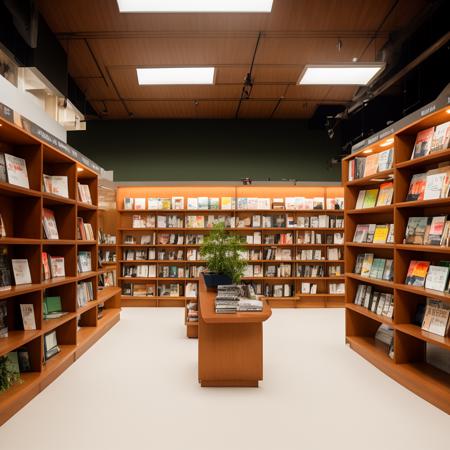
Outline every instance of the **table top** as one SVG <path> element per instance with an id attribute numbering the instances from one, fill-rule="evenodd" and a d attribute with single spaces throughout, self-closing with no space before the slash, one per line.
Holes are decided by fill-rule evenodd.
<path id="1" fill-rule="evenodd" d="M 199 285 L 199 293 L 200 313 L 202 320 L 208 324 L 232 324 L 259 323 L 268 319 L 272 313 L 271 308 L 267 301 L 263 299 L 263 310 L 260 312 L 240 312 L 228 314 L 226 313 L 215 313 L 215 305 L 216 291 L 208 291 L 204 281 L 203 276 L 200 276 Z"/>

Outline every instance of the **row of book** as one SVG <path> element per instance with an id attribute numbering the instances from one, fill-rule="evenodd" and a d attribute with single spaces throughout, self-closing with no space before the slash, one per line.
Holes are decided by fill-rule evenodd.
<path id="1" fill-rule="evenodd" d="M 98 284 L 99 288 L 103 288 L 112 287 L 117 285 L 116 274 L 116 270 L 112 269 L 101 273 L 98 276 Z"/>
<path id="2" fill-rule="evenodd" d="M 433 264 L 429 261 L 424 261 L 412 260 L 409 265 L 405 281 L 405 284 L 413 286 L 424 287 L 428 289 L 444 292 L 449 290 L 450 261 L 440 261 L 437 265 Z"/>
<path id="3" fill-rule="evenodd" d="M 94 299 L 94 289 L 92 281 L 82 281 L 77 283 L 77 303 L 79 308 L 80 308 L 86 305 L 89 301 L 93 301 Z"/>
<path id="4" fill-rule="evenodd" d="M 0 291 L 11 289 L 13 283 L 16 285 L 32 284 L 32 279 L 29 264 L 27 259 L 22 259 L 10 258 L 8 254 L 8 247 L 0 247 Z"/>
<path id="5" fill-rule="evenodd" d="M 390 205 L 392 204 L 393 196 L 394 191 L 393 182 L 387 182 L 381 184 L 379 188 L 370 189 L 364 190 L 359 191 L 355 207 L 355 209 L 362 209 L 383 206 Z"/>
<path id="6" fill-rule="evenodd" d="M 391 169 L 393 165 L 393 159 L 394 149 L 390 148 L 378 153 L 373 153 L 366 157 L 356 157 L 349 161 L 348 176 L 349 181 L 373 175 Z"/>
<path id="7" fill-rule="evenodd" d="M 111 245 L 115 245 L 117 241 L 116 236 L 105 232 L 101 227 L 98 231 L 98 243 L 100 244 Z"/>
<path id="8" fill-rule="evenodd" d="M 373 253 L 365 253 L 357 255 L 354 271 L 355 274 L 358 274 L 364 277 L 371 278 L 388 281 L 393 281 L 393 259 L 385 258 L 376 258 Z"/>
<path id="9" fill-rule="evenodd" d="M 43 174 L 43 192 L 51 193 L 52 194 L 61 196 L 69 199 L 68 180 L 68 176 L 53 175 L 49 175 Z"/>
<path id="10" fill-rule="evenodd" d="M 99 252 L 99 267 L 100 267 L 105 264 L 109 264 L 117 262 L 116 261 L 116 251 L 114 250 L 104 250 L 100 249 Z"/>
<path id="11" fill-rule="evenodd" d="M 132 198 L 128 197 L 124 198 L 123 206 L 124 210 L 181 210 L 185 209 L 192 210 L 236 210 L 261 210 L 282 209 L 303 210 L 324 209 L 324 205 L 328 210 L 344 210 L 344 199 L 340 197 L 331 198 L 317 197 L 312 198 L 298 197 L 270 198 L 252 197 L 240 197 L 236 199 L 235 197 L 188 197 L 185 203 L 185 197 L 181 196 L 174 196 L 170 198 Z"/>
<path id="12" fill-rule="evenodd" d="M 42 257 L 43 279 L 47 280 L 59 277 L 65 277 L 65 258 L 61 256 L 54 256 L 50 255 L 46 252 L 42 252 Z"/>
<path id="13" fill-rule="evenodd" d="M 81 217 L 77 217 L 77 239 L 82 240 L 95 240 L 95 237 L 93 229 L 91 224 L 83 221 L 85 220 Z"/>
<path id="14" fill-rule="evenodd" d="M 200 276 L 200 273 L 206 269 L 205 265 L 195 266 L 188 266 L 186 267 L 178 265 L 164 265 L 158 266 L 155 264 L 145 264 L 131 265 L 127 264 L 122 266 L 122 277 L 143 278 L 196 278 Z"/>
<path id="15" fill-rule="evenodd" d="M 414 174 L 411 179 L 406 201 L 417 201 L 438 199 L 450 197 L 450 165 L 449 161 L 444 163 L 441 163 L 437 169 L 433 169 L 423 173 Z"/>
<path id="16" fill-rule="evenodd" d="M 404 243 L 408 244 L 423 245 L 446 246 L 450 246 L 450 222 L 447 215 L 439 215 L 441 216 L 425 217 L 409 217 L 405 234 Z"/>
<path id="17" fill-rule="evenodd" d="M 394 224 L 358 224 L 355 229 L 355 232 L 353 238 L 353 242 L 358 243 L 372 243 L 377 244 L 394 243 Z"/>
<path id="18" fill-rule="evenodd" d="M 411 159 L 414 159 L 429 155 L 429 154 L 449 148 L 450 132 L 450 121 L 421 131 L 417 134 L 413 150 L 411 155 Z"/>
<path id="19" fill-rule="evenodd" d="M 186 285 L 179 283 L 162 284 L 160 283 L 156 284 L 152 283 L 123 283 L 122 288 L 122 295 L 126 296 L 145 297 L 179 297 L 196 298 L 197 296 L 198 288 L 197 283 L 192 283 L 188 282 Z"/>
<path id="20" fill-rule="evenodd" d="M 43 212 L 42 222 L 44 233 L 45 238 L 49 240 L 59 240 L 59 235 L 57 223 L 54 212 L 55 211 L 45 208 L 44 207 Z M 91 224 L 83 221 L 85 220 L 81 217 L 77 217 L 76 238 L 80 240 L 95 240 L 95 236 L 93 228 Z"/>
<path id="21" fill-rule="evenodd" d="M 385 316 L 389 318 L 393 318 L 394 310 L 394 298 L 392 293 L 380 292 L 378 291 L 372 286 L 364 284 L 359 284 L 357 290 L 354 301 L 355 304 L 363 307 L 378 315 Z"/>
<path id="22" fill-rule="evenodd" d="M 91 252 L 89 251 L 78 251 L 77 256 L 77 265 L 78 273 L 82 273 L 91 272 L 92 270 L 92 259 Z"/>

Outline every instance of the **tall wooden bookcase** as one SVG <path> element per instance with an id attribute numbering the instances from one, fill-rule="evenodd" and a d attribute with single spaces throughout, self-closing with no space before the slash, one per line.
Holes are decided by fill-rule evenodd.
<path id="1" fill-rule="evenodd" d="M 403 244 L 408 218 L 412 216 L 432 216 L 450 213 L 450 198 L 405 202 L 412 175 L 436 168 L 439 163 L 450 162 L 450 149 L 412 160 L 411 156 L 417 132 L 450 120 L 448 110 L 444 109 L 404 127 L 398 132 L 345 158 L 342 165 L 346 207 L 345 214 L 346 325 L 346 340 L 353 349 L 385 373 L 418 395 L 450 414 L 450 375 L 429 364 L 426 357 L 427 343 L 444 349 L 450 360 L 450 338 L 423 331 L 420 326 L 414 324 L 417 306 L 429 297 L 450 303 L 450 294 L 406 285 L 405 280 L 410 260 L 437 261 L 450 258 L 450 247 Z M 392 169 L 369 177 L 348 181 L 349 162 L 356 157 L 367 156 L 368 152 L 378 152 L 388 148 L 379 146 L 393 138 L 394 162 Z M 394 314 L 393 319 L 378 315 L 354 303 L 357 288 L 360 283 L 374 286 L 378 291 L 392 293 L 394 297 Z M 391 282 L 362 277 L 353 273 L 357 255 L 365 252 L 374 253 L 376 257 L 393 259 L 395 279 Z M 388 177 L 392 177 L 394 184 L 393 205 L 354 210 L 359 190 L 376 187 Z M 395 236 L 393 244 L 352 243 L 356 225 L 371 223 L 394 223 Z M 390 358 L 385 350 L 380 347 L 374 337 L 377 329 L 383 323 L 394 329 L 394 358 Z"/>
<path id="2" fill-rule="evenodd" d="M 77 251 L 91 251 L 93 268 L 97 267 L 97 240 L 85 241 L 77 239 L 77 217 L 82 217 L 84 221 L 90 223 L 97 237 L 98 215 L 97 203 L 98 191 L 98 177 L 96 173 L 52 147 L 42 142 L 17 126 L 0 119 L 0 151 L 23 158 L 26 161 L 30 190 L 0 181 L 0 211 L 5 225 L 7 237 L 0 238 L 0 247 L 7 247 L 8 257 L 28 259 L 33 284 L 13 286 L 10 290 L 0 290 L 0 301 L 7 301 L 9 335 L 5 338 L 0 338 L 0 356 L 21 348 L 27 348 L 32 370 L 21 374 L 22 383 L 17 383 L 8 390 L 0 394 L 0 425 L 9 418 L 55 379 L 120 319 L 120 291 L 116 288 L 97 291 L 97 270 L 79 274 L 77 268 Z M 65 276 L 44 281 L 41 257 L 42 252 L 65 258 Z M 43 174 L 68 176 L 69 199 L 43 191 Z M 43 300 L 45 295 L 61 296 L 63 309 L 67 314 L 58 319 L 43 320 Z M 59 233 L 59 240 L 44 240 L 42 221 L 44 207 L 54 211 Z M 37 329 L 32 331 L 22 331 L 19 304 L 33 304 Z M 77 301 L 77 284 L 81 281 L 93 281 L 94 300 L 79 308 Z M 44 334 L 56 329 L 60 352 L 45 362 L 44 353 Z M 77 182 L 89 185 L 93 205 L 81 202 L 78 196 Z M 98 320 L 98 307 L 102 303 L 105 307 L 102 318 Z"/>
<path id="3" fill-rule="evenodd" d="M 229 210 L 218 209 L 214 210 L 124 210 L 124 198 L 170 198 L 174 196 L 184 196 L 186 208 L 188 197 L 254 197 L 271 198 L 303 196 L 307 198 L 320 197 L 343 197 L 343 188 L 338 186 L 237 186 L 223 185 L 198 186 L 186 185 L 184 186 L 154 186 L 132 187 L 119 186 L 117 190 L 117 206 L 120 215 L 118 233 L 119 286 L 125 283 L 165 283 L 178 282 L 184 285 L 190 282 L 197 282 L 199 278 L 133 278 L 120 276 L 125 265 L 140 263 L 162 265 L 174 264 L 186 267 L 190 265 L 205 265 L 205 261 L 187 261 L 186 252 L 191 248 L 199 248 L 200 244 L 186 244 L 186 239 L 182 245 L 126 244 L 123 239 L 127 234 L 136 236 L 155 233 L 204 234 L 209 232 L 210 228 L 153 228 L 137 229 L 132 227 L 132 218 L 134 214 L 176 215 L 182 218 L 184 226 L 186 215 L 221 215 L 233 217 L 247 217 L 256 214 L 291 214 L 295 217 L 300 216 L 316 216 L 322 214 L 343 218 L 343 210 L 241 210 L 237 209 Z M 258 249 L 284 247 L 292 249 L 293 259 L 289 261 L 271 260 L 253 260 L 248 262 L 265 265 L 269 264 L 290 263 L 293 267 L 292 277 L 248 277 L 243 280 L 272 284 L 287 283 L 293 284 L 295 295 L 288 297 L 268 297 L 271 307 L 332 307 L 343 306 L 344 295 L 340 294 L 330 294 L 328 288 L 330 282 L 344 282 L 343 271 L 341 276 L 328 276 L 312 278 L 295 277 L 297 264 L 315 264 L 324 266 L 326 275 L 329 265 L 341 265 L 343 270 L 343 259 L 334 261 L 326 259 L 305 261 L 295 259 L 297 252 L 303 249 L 321 249 L 326 258 L 328 247 L 343 249 L 343 244 L 326 244 L 325 237 L 322 244 L 296 244 L 298 234 L 313 230 L 324 235 L 343 232 L 343 228 L 270 228 L 249 227 L 229 229 L 244 236 L 259 230 L 263 235 L 291 232 L 294 236 L 293 244 L 246 244 L 247 249 Z M 181 249 L 185 259 L 176 261 L 171 260 L 131 261 L 124 259 L 124 252 L 128 249 L 143 249 L 156 248 Z M 160 296 L 136 296 L 122 295 L 122 306 L 185 306 L 188 302 L 198 300 L 195 298 Z M 302 294 L 300 288 L 302 282 L 316 282 L 318 286 L 317 294 Z M 196 327 L 196 323 L 187 323 L 188 326 Z"/>

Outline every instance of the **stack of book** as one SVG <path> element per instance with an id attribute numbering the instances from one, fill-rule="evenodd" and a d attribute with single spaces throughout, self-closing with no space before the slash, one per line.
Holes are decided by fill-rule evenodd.
<path id="1" fill-rule="evenodd" d="M 351 181 L 356 179 L 374 175 L 377 173 L 391 169 L 393 162 L 393 147 L 382 152 L 372 154 L 366 157 L 357 157 L 349 161 L 349 165 L 348 180 Z"/>
<path id="2" fill-rule="evenodd" d="M 393 186 L 393 182 L 389 181 L 391 182 L 382 183 L 379 188 L 370 189 L 366 190 L 360 190 L 358 196 L 356 204 L 355 209 L 360 209 L 391 205 L 392 203 L 394 189 Z"/>
<path id="3" fill-rule="evenodd" d="M 420 261 L 413 260 L 410 263 L 404 284 L 413 286 L 424 287 L 428 289 L 444 292 L 449 290 L 450 261 L 441 261 L 436 265 L 432 265 L 430 261 Z"/>
<path id="4" fill-rule="evenodd" d="M 413 175 L 411 179 L 408 193 L 405 201 L 416 201 L 440 199 L 449 197 L 450 191 L 450 166 L 448 162 L 446 162 L 439 165 L 438 169 L 433 169 L 426 172 Z"/>
<path id="5" fill-rule="evenodd" d="M 353 242 L 358 243 L 377 243 L 375 244 L 394 243 L 394 228 L 393 224 L 358 224 L 356 227 L 353 239 Z"/>
<path id="6" fill-rule="evenodd" d="M 359 284 L 354 301 L 355 304 L 368 309 L 375 314 L 387 317 L 392 319 L 394 312 L 394 298 L 392 293 L 380 292 L 376 291 L 371 285 Z"/>
<path id="7" fill-rule="evenodd" d="M 450 222 L 445 214 L 441 216 L 427 217 L 409 217 L 406 229 L 404 243 L 408 244 L 423 245 L 448 246 L 450 245 Z"/>
<path id="8" fill-rule="evenodd" d="M 219 285 L 217 289 L 217 294 L 215 302 L 215 313 L 237 313 L 239 304 L 239 299 L 242 294 L 241 286 L 236 285 Z"/>
<path id="9" fill-rule="evenodd" d="M 444 150 L 449 148 L 450 132 L 450 121 L 421 131 L 417 134 L 415 143 L 411 157 L 412 160 L 420 157 L 426 156 L 431 153 Z"/>
<path id="10" fill-rule="evenodd" d="M 263 302 L 260 300 L 256 298 L 240 298 L 239 301 L 238 308 L 239 312 L 258 312 L 263 310 Z"/>
<path id="11" fill-rule="evenodd" d="M 198 322 L 198 303 L 196 302 L 189 302 L 187 305 L 187 321 L 190 322 Z"/>

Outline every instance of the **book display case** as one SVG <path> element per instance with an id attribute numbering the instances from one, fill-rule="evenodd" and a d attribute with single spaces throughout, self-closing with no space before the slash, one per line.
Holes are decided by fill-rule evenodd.
<path id="1" fill-rule="evenodd" d="M 116 288 L 98 290 L 97 279 L 98 177 L 96 173 L 62 153 L 37 139 L 15 125 L 0 119 L 0 151 L 24 159 L 28 173 L 29 189 L 5 182 L 0 182 L 0 211 L 7 236 L 0 238 L 0 248 L 6 251 L 9 259 L 19 258 L 28 261 L 32 283 L 17 285 L 0 291 L 0 302 L 6 302 L 8 335 L 0 338 L 0 357 L 23 348 L 28 353 L 30 370 L 20 372 L 20 381 L 0 394 L 0 426 L 55 379 L 120 319 L 120 291 Z M 43 185 L 43 174 L 67 177 L 68 198 L 45 191 Z M 56 257 L 63 257 L 65 276 L 44 279 L 43 253 Z M 66 314 L 58 318 L 43 320 L 45 298 L 54 296 L 60 298 L 62 309 Z M 60 239 L 46 239 L 43 229 L 44 210 L 53 211 Z M 20 309 L 23 304 L 32 304 L 36 329 L 24 331 Z M 78 286 L 80 282 L 92 282 L 92 299 L 80 307 L 77 296 Z M 46 357 L 44 345 L 46 335 L 55 331 L 59 350 L 54 356 Z M 92 270 L 79 273 L 78 261 L 79 252 L 89 252 L 91 256 Z M 93 229 L 94 240 L 79 239 L 77 217 Z M 78 182 L 89 187 L 92 204 L 80 201 Z M 104 305 L 103 315 L 99 319 L 99 305 Z"/>
<path id="2" fill-rule="evenodd" d="M 324 215 L 343 220 L 343 210 L 310 209 L 305 210 L 281 209 L 238 209 L 239 198 L 268 198 L 272 202 L 276 199 L 290 197 L 323 198 L 325 209 L 328 199 L 343 197 L 342 187 L 304 186 L 175 186 L 117 187 L 117 205 L 120 216 L 120 225 L 118 229 L 118 280 L 122 290 L 122 306 L 185 306 L 192 301 L 196 302 L 198 289 L 187 289 L 190 285 L 198 283 L 198 275 L 191 269 L 197 267 L 201 270 L 206 267 L 206 261 L 202 261 L 198 253 L 191 259 L 192 250 L 199 251 L 200 243 L 189 240 L 189 235 L 206 235 L 211 228 L 206 226 L 209 215 L 228 222 L 228 229 L 245 237 L 259 232 L 258 243 L 249 243 L 247 239 L 244 248 L 253 254 L 248 261 L 249 265 L 257 265 L 262 269 L 262 273 L 244 277 L 243 281 L 261 285 L 263 296 L 265 285 L 270 292 L 274 285 L 287 284 L 290 288 L 289 296 L 266 296 L 272 307 L 330 307 L 343 306 L 344 293 L 330 293 L 329 288 L 330 283 L 343 283 L 343 256 L 331 260 L 327 258 L 329 248 L 343 252 L 343 244 L 327 243 L 326 235 L 332 236 L 336 233 L 343 233 L 343 227 L 304 227 L 290 226 L 270 227 L 252 226 L 252 216 L 289 216 L 297 223 L 297 218 Z M 181 209 L 148 209 L 147 199 L 151 198 L 170 199 L 174 197 L 184 197 Z M 151 264 L 156 266 L 156 276 L 144 278 L 123 275 L 128 265 Z M 217 209 L 186 209 L 189 198 L 198 198 L 203 196 L 218 199 Z M 297 275 L 300 266 L 315 265 L 323 268 L 323 276 L 309 277 Z M 126 288 L 131 284 L 150 285 L 152 295 L 126 295 Z M 266 269 L 269 265 L 278 266 L 284 264 L 290 266 L 290 276 L 266 276 Z M 154 249 L 154 257 L 150 260 L 137 260 L 127 257 L 128 251 L 143 250 Z M 133 219 L 136 215 L 140 217 L 156 216 L 151 227 L 133 228 Z M 160 276 L 162 266 L 178 266 L 186 276 Z M 290 259 L 263 258 L 267 249 L 277 250 L 286 249 Z M 124 200 L 132 198 L 146 199 L 142 209 L 124 209 Z M 320 250 L 321 260 L 299 260 L 301 250 Z M 161 295 L 160 285 L 180 284 L 178 296 Z M 300 243 L 304 234 L 313 231 L 321 235 L 321 243 Z M 158 227 L 158 216 L 176 216 L 172 228 Z M 182 243 L 161 242 L 159 236 L 169 234 L 182 235 Z M 205 227 L 189 227 L 189 216 L 204 216 Z M 302 282 L 316 283 L 317 293 L 302 294 Z M 221 201 L 224 197 L 237 199 L 234 205 L 222 210 Z M 176 259 L 158 259 L 160 251 L 176 253 Z M 329 266 L 340 267 L 340 276 L 329 275 Z M 142 244 L 139 238 L 144 235 L 150 236 L 151 243 Z M 280 235 L 291 234 L 288 242 Z"/>
<path id="3" fill-rule="evenodd" d="M 425 200 L 411 200 L 411 179 L 416 174 L 426 172 L 450 163 L 450 150 L 446 147 L 411 160 L 418 132 L 450 121 L 450 110 L 443 109 L 415 122 L 345 158 L 342 165 L 346 207 L 345 216 L 346 340 L 350 347 L 381 370 L 401 384 L 444 411 L 450 414 L 450 338 L 446 330 L 443 336 L 423 330 L 422 322 L 428 299 L 439 300 L 445 309 L 450 307 L 450 295 L 447 286 L 442 292 L 421 286 L 406 284 L 406 278 L 412 261 L 428 261 L 433 265 L 445 267 L 450 257 L 450 248 L 447 240 L 439 245 L 419 245 L 406 242 L 405 237 L 408 233 L 408 223 L 411 217 L 428 217 L 443 216 L 444 223 L 450 212 L 450 199 L 447 188 L 441 197 Z M 349 180 L 350 165 L 356 163 L 355 158 L 366 157 L 386 150 L 389 146 L 394 148 L 392 168 L 364 177 Z M 393 281 L 354 274 L 359 254 L 373 254 L 375 258 L 393 260 Z M 381 243 L 353 242 L 355 231 L 360 224 L 393 224 L 394 232 L 393 243 Z M 392 204 L 359 209 L 355 208 L 360 191 L 376 188 L 388 181 L 393 181 L 394 192 Z M 371 306 L 355 303 L 360 285 L 369 286 L 380 294 L 387 294 L 393 297 L 393 316 L 372 310 Z M 377 336 L 381 323 L 386 326 L 384 330 L 389 329 L 392 337 L 390 349 Z M 418 195 L 425 190 L 425 184 L 416 189 Z M 372 307 L 374 300 L 369 295 L 366 300 Z"/>

